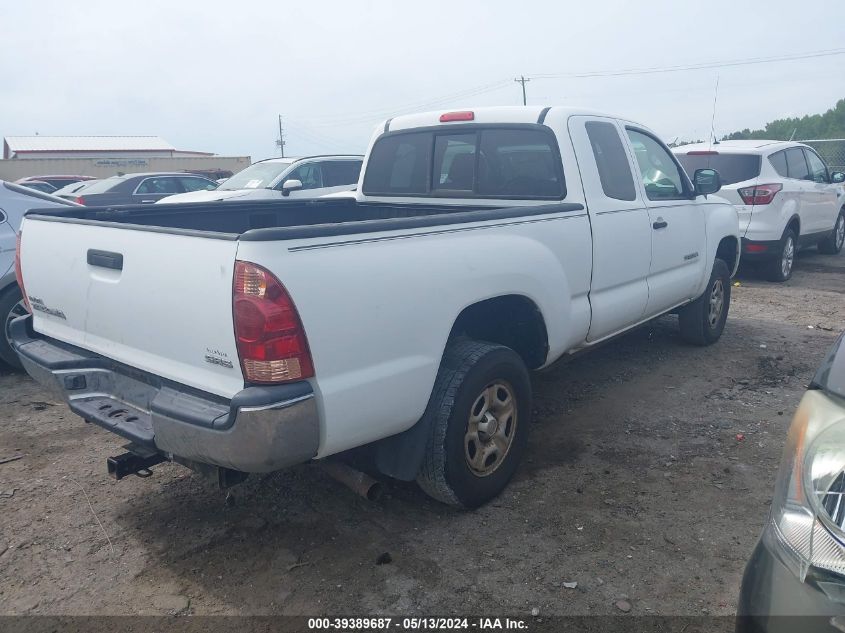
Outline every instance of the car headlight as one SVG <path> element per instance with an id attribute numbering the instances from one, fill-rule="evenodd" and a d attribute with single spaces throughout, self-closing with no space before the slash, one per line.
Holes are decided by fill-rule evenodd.
<path id="1" fill-rule="evenodd" d="M 770 522 L 764 538 L 780 547 L 772 548 L 803 582 L 810 568 L 814 567 L 845 575 L 845 404 L 836 397 L 819 390 L 810 390 L 804 396 L 791 426 L 775 489 Z"/>

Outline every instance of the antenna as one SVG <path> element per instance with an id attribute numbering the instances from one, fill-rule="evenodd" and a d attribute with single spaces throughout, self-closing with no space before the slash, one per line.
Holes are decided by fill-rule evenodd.
<path id="1" fill-rule="evenodd" d="M 793 141 L 795 136 L 797 132 L 797 126 L 793 131 L 789 139 L 789 141 Z"/>
<path id="2" fill-rule="evenodd" d="M 717 73 L 714 95 L 713 108 L 711 122 L 710 147 L 712 149 L 713 143 L 718 144 L 718 140 L 715 139 L 715 120 L 717 103 L 719 82 L 719 76 Z"/>

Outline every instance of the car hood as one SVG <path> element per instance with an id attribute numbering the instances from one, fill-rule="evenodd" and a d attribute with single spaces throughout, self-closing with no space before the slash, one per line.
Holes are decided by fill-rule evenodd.
<path id="1" fill-rule="evenodd" d="M 279 193 L 275 191 L 266 189 L 248 189 L 244 190 L 224 190 L 196 191 L 168 196 L 158 201 L 157 204 L 219 201 L 244 198 L 257 199 L 263 199 L 279 197 Z"/>

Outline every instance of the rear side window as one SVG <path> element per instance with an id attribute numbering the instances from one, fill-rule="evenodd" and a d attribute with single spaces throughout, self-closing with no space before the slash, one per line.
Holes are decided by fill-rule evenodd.
<path id="1" fill-rule="evenodd" d="M 330 161 L 322 163 L 324 186 L 329 187 L 349 185 L 357 183 L 359 177 L 362 161 L 348 160 L 343 161 Z"/>
<path id="2" fill-rule="evenodd" d="M 697 169 L 714 169 L 719 173 L 721 185 L 729 185 L 754 179 L 760 175 L 761 167 L 761 156 L 751 154 L 722 154 L 715 151 L 706 153 L 678 154 L 676 156 L 688 175 L 692 176 Z"/>
<path id="3" fill-rule="evenodd" d="M 565 195 L 565 185 L 558 148 L 552 132 L 546 128 L 526 127 L 485 128 L 478 126 L 462 126 L 456 129 L 390 134 L 378 140 L 372 149 L 363 184 L 363 193 L 367 195 L 399 195 L 489 198 L 538 199 L 562 199 Z"/>
<path id="4" fill-rule="evenodd" d="M 587 122 L 585 126 L 592 148 L 596 162 L 603 191 L 607 197 L 620 200 L 632 201 L 636 199 L 635 185 L 626 153 L 617 129 L 613 124 L 605 122 Z"/>
<path id="5" fill-rule="evenodd" d="M 185 192 L 190 192 L 202 190 L 212 190 L 216 188 L 216 184 L 202 178 L 188 177 L 184 177 L 180 179 L 183 188 Z"/>
<path id="6" fill-rule="evenodd" d="M 780 151 L 769 156 L 769 161 L 777 173 L 784 178 L 788 176 L 788 171 L 785 151 Z"/>
<path id="7" fill-rule="evenodd" d="M 788 177 L 795 179 L 809 179 L 809 170 L 803 152 L 801 148 L 792 148 L 785 151 L 787 164 Z"/>

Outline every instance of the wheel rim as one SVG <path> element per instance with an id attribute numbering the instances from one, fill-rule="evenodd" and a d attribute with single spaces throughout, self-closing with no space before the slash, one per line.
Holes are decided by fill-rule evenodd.
<path id="1" fill-rule="evenodd" d="M 10 334 L 11 324 L 13 320 L 21 316 L 28 314 L 28 311 L 23 300 L 21 300 L 13 306 L 9 313 L 7 314 L 4 325 L 4 334 L 6 342 L 11 346 L 11 336 Z"/>
<path id="2" fill-rule="evenodd" d="M 838 221 L 836 231 L 835 244 L 837 250 L 841 249 L 845 241 L 845 216 L 840 215 Z"/>
<path id="3" fill-rule="evenodd" d="M 708 321 L 711 328 L 715 328 L 721 318 L 724 305 L 724 286 L 721 279 L 716 279 L 712 287 L 710 295 L 709 306 Z"/>
<path id="4" fill-rule="evenodd" d="M 784 277 L 788 277 L 792 269 L 794 261 L 795 251 L 794 240 L 790 235 L 785 242 L 782 257 L 782 273 Z"/>
<path id="5" fill-rule="evenodd" d="M 506 457 L 512 445 L 516 432 L 518 414 L 516 400 L 512 386 L 504 381 L 497 381 L 486 386 L 475 400 L 470 411 L 464 442 L 466 461 L 474 475 L 481 477 L 488 476 L 497 470 Z"/>

